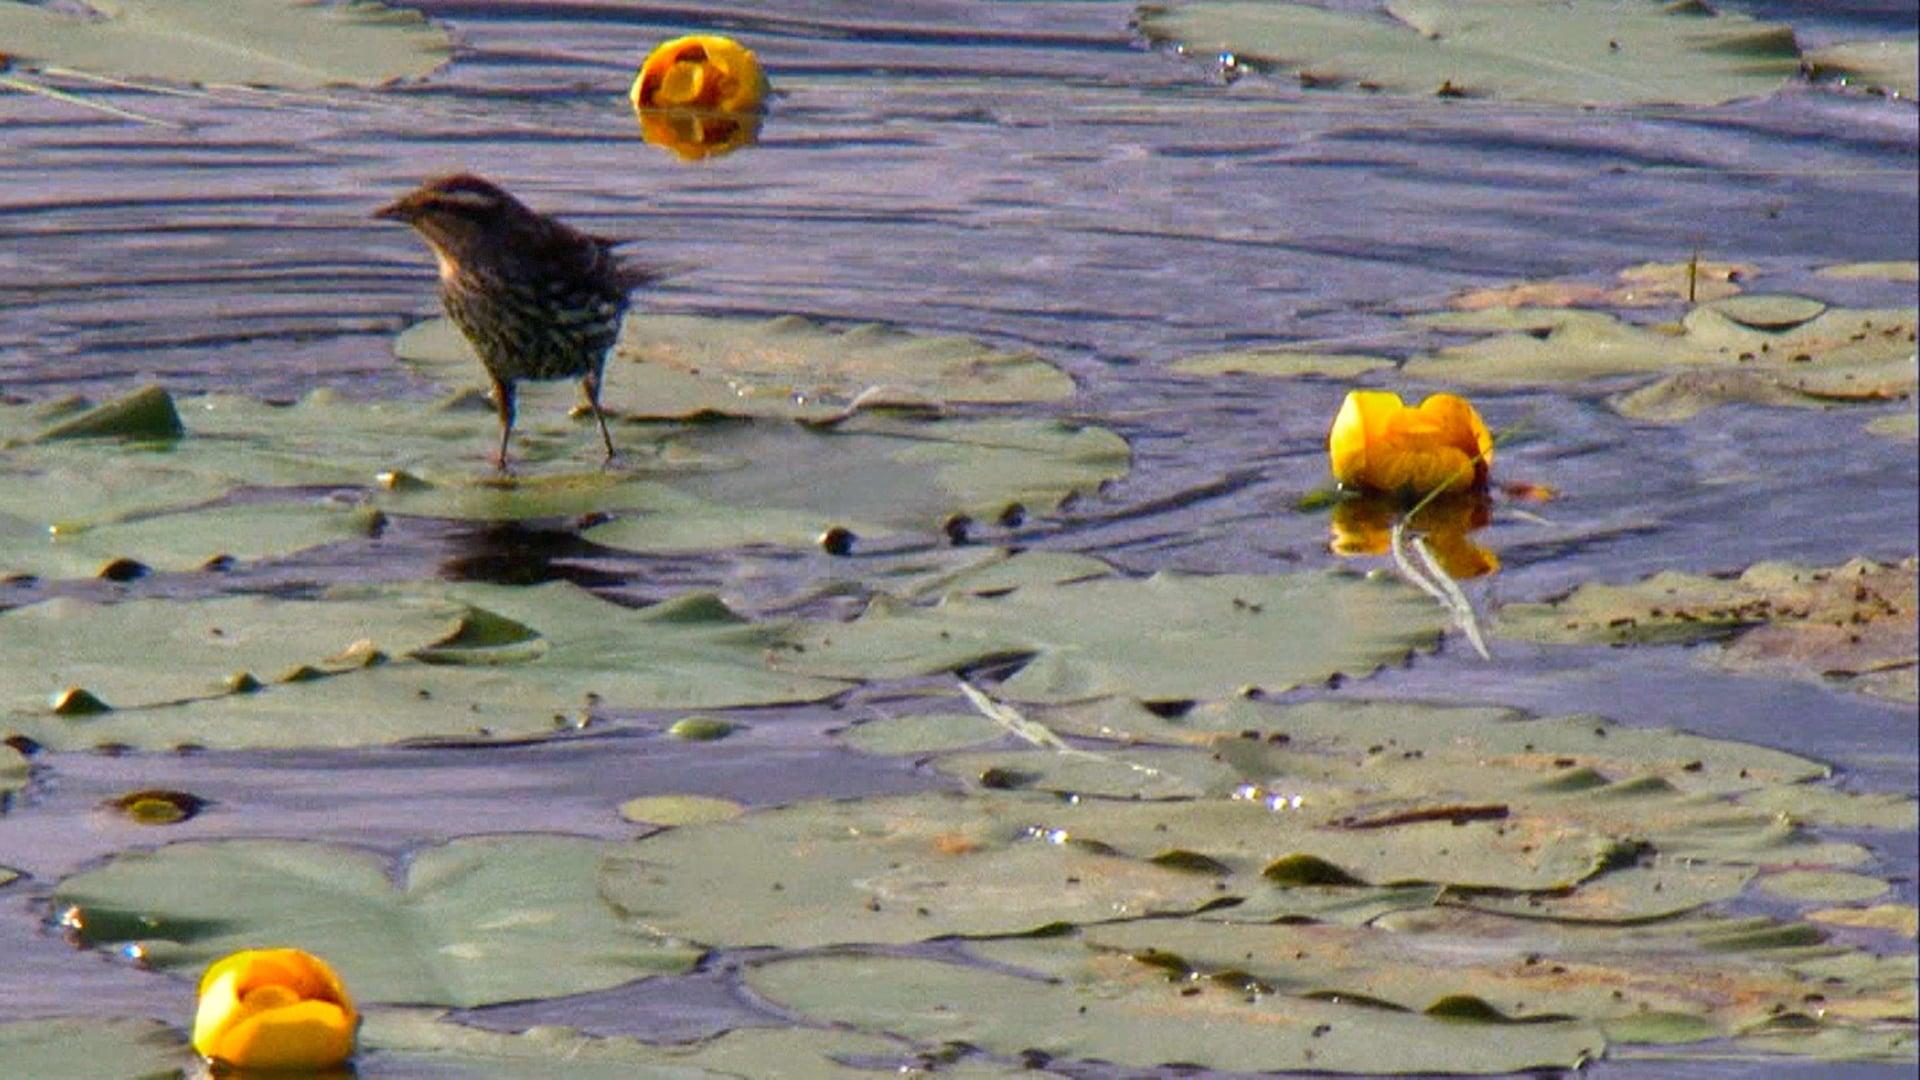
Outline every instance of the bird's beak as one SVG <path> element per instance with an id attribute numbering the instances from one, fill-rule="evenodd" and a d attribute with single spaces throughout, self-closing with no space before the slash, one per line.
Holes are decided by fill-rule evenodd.
<path id="1" fill-rule="evenodd" d="M 372 217 L 376 219 L 395 220 L 406 222 L 411 222 L 416 215 L 417 207 L 410 195 L 396 200 L 380 208 L 373 213 Z"/>

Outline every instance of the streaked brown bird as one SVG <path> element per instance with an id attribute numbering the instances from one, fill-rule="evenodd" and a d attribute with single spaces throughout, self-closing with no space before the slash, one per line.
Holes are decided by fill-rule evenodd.
<path id="1" fill-rule="evenodd" d="M 623 260 L 612 251 L 615 242 L 583 232 L 533 210 L 496 185 L 470 173 L 435 178 L 377 211 L 374 217 L 405 222 L 423 236 L 439 264 L 440 296 L 447 314 L 472 345 L 490 377 L 502 430 L 495 467 L 507 469 L 509 442 L 515 420 L 515 389 L 517 381 L 579 378 L 611 461 L 616 453 L 599 403 L 605 362 L 628 305 L 630 290 L 658 279 L 655 271 Z"/>

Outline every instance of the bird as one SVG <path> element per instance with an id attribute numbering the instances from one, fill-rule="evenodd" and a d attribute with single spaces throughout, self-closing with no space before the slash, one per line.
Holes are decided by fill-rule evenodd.
<path id="1" fill-rule="evenodd" d="M 404 222 L 421 235 L 438 263 L 440 299 L 448 316 L 471 344 L 488 374 L 501 428 L 498 452 L 490 457 L 497 470 L 506 472 L 514 417 L 517 382 L 579 377 L 611 464 L 616 455 L 600 402 L 606 359 L 628 307 L 631 290 L 658 280 L 658 271 L 615 254 L 615 241 L 576 229 L 532 209 L 493 182 L 468 172 L 434 177 L 374 212 L 374 218 Z"/>

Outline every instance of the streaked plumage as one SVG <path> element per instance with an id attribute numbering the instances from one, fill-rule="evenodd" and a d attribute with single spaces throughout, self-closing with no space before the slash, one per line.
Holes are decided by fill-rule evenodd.
<path id="1" fill-rule="evenodd" d="M 613 254 L 613 241 L 582 232 L 531 209 L 491 182 L 468 173 L 435 178 L 376 212 L 377 217 L 409 223 L 426 240 L 440 267 L 440 297 L 447 314 L 471 343 L 491 379 L 502 430 L 496 464 L 504 470 L 515 413 L 515 383 L 524 379 L 580 378 L 611 461 L 615 451 L 599 403 L 604 364 L 626 310 L 631 289 L 655 280 L 656 275 Z"/>

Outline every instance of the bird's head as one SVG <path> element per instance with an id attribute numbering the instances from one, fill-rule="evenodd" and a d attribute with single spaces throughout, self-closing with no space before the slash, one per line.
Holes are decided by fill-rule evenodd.
<path id="1" fill-rule="evenodd" d="M 510 241 L 510 235 L 539 220 L 538 215 L 498 186 L 478 176 L 463 173 L 434 178 L 376 211 L 373 217 L 404 222 L 423 235 L 440 259 L 443 276 L 452 272 L 472 253 Z"/>

